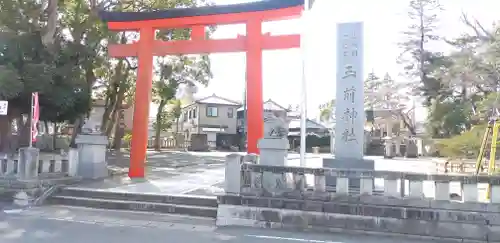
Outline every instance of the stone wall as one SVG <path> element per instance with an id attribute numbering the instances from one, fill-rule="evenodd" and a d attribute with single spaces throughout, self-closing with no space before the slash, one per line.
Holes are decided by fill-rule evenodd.
<path id="1" fill-rule="evenodd" d="M 367 234 L 380 233 L 463 240 L 472 240 L 488 242 L 500 242 L 500 217 L 498 205 L 487 207 L 480 205 L 474 205 L 450 202 L 440 202 L 432 200 L 405 200 L 376 196 L 339 196 L 327 201 L 288 199 L 224 195 L 219 197 L 219 204 L 217 218 L 217 226 L 243 226 L 269 228 L 300 229 L 310 229 L 319 231 L 336 232 L 347 230 L 353 232 L 360 231 Z M 476 208 L 471 212 L 472 207 Z"/>
<path id="2" fill-rule="evenodd" d="M 217 226 L 241 226 L 311 230 L 333 232 L 350 232 L 370 234 L 386 234 L 449 240 L 479 242 L 500 242 L 500 178 L 483 175 L 475 176 L 463 174 L 446 175 L 440 174 L 433 175 L 384 171 L 355 171 L 320 168 L 281 167 L 242 163 L 242 159 L 235 155 L 230 155 L 226 167 L 226 172 L 233 176 L 234 181 L 227 183 L 226 194 L 219 196 L 219 204 L 217 218 Z M 262 186 L 262 177 L 265 173 L 282 174 L 287 181 L 271 189 Z M 459 181 L 462 188 L 462 197 L 461 201 L 451 200 L 449 182 Z M 425 198 L 422 192 L 422 181 L 435 181 L 435 198 Z M 478 191 L 478 183 L 490 184 L 491 194 L 487 202 L 481 202 Z M 337 187 L 332 189 L 324 186 L 325 175 L 335 175 L 337 179 Z M 382 192 L 373 191 L 373 179 L 384 177 L 384 188 Z M 350 179 L 361 179 L 361 188 L 354 190 L 348 186 Z M 410 185 L 408 193 L 396 185 L 407 179 Z M 306 184 L 305 179 L 306 174 L 313 175 L 314 183 Z M 236 168 L 240 168 L 240 173 L 232 173 Z M 231 176 L 226 175 L 226 180 L 231 180 Z"/>

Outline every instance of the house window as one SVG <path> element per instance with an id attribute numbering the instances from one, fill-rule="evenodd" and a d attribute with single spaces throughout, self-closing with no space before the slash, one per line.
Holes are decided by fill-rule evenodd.
<path id="1" fill-rule="evenodd" d="M 189 119 L 192 119 L 193 117 L 193 111 L 191 110 L 189 110 Z"/>
<path id="2" fill-rule="evenodd" d="M 189 113 L 185 112 L 183 114 L 183 121 L 186 122 L 188 118 L 188 114 Z"/>
<path id="3" fill-rule="evenodd" d="M 218 115 L 218 111 L 217 107 L 211 106 L 207 106 L 206 112 L 206 116 L 209 117 L 217 117 Z"/>
<path id="4" fill-rule="evenodd" d="M 228 108 L 228 110 L 227 114 L 228 118 L 233 118 L 234 114 L 234 109 L 232 108 Z"/>
<path id="5" fill-rule="evenodd" d="M 193 111 L 193 117 L 194 119 L 197 118 L 197 108 L 194 108 Z"/>

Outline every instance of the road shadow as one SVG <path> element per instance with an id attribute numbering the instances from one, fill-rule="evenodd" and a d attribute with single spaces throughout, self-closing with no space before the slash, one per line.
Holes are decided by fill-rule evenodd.
<path id="1" fill-rule="evenodd" d="M 190 166 L 205 165 L 216 164 L 220 164 L 224 163 L 225 157 L 217 156 L 212 156 L 204 154 L 199 155 L 195 153 L 180 152 L 172 151 L 163 151 L 159 152 L 152 152 L 147 154 L 146 167 L 163 168 L 180 168 Z M 122 168 L 128 168 L 130 161 L 130 153 L 127 151 L 118 152 L 116 151 L 108 151 L 107 153 L 108 165 L 114 166 Z"/>

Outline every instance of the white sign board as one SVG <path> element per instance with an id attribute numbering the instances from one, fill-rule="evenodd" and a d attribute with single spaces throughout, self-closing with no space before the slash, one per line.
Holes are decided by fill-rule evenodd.
<path id="1" fill-rule="evenodd" d="M 0 115 L 7 115 L 8 109 L 8 101 L 0 100 Z"/>
<path id="2" fill-rule="evenodd" d="M 363 69 L 363 23 L 357 22 L 355 23 L 342 23 L 337 25 L 337 39 L 336 96 L 336 107 L 335 114 L 336 120 L 335 135 L 335 158 L 363 159 L 364 135 L 364 123 L 365 119 L 364 106 L 364 89 L 363 80 L 364 76 Z"/>

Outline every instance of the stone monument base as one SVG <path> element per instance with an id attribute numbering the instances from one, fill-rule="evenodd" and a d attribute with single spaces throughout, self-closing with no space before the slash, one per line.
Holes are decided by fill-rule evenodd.
<path id="1" fill-rule="evenodd" d="M 106 147 L 108 143 L 108 140 L 106 136 L 90 134 L 79 134 L 75 141 L 78 146 L 78 154 L 79 158 L 78 169 L 78 175 L 85 179 L 97 179 L 104 178 L 108 176 L 108 171 L 106 157 Z"/>
<path id="2" fill-rule="evenodd" d="M 288 140 L 286 139 L 269 139 L 263 138 L 258 141 L 258 147 L 260 151 L 260 157 L 259 164 L 265 165 L 282 166 L 286 166 L 287 157 L 288 151 L 287 152 Z"/>
<path id="3" fill-rule="evenodd" d="M 260 152 L 259 164 L 265 165 L 280 166 L 286 166 L 287 157 L 287 153 L 288 139 L 264 138 L 259 140 L 258 145 Z M 264 172 L 262 179 L 262 185 L 264 189 L 268 191 L 272 191 L 282 187 L 285 187 L 287 179 L 285 175 L 279 175 L 269 172 Z"/>
<path id="4" fill-rule="evenodd" d="M 345 158 L 323 158 L 323 167 L 326 168 L 347 169 L 358 170 L 375 170 L 375 160 L 362 159 L 364 160 Z M 324 179 L 326 180 L 326 185 L 327 189 L 336 187 L 336 177 L 332 176 L 328 176 Z M 349 179 L 349 188 L 356 189 L 356 190 L 360 188 L 360 179 Z"/>

